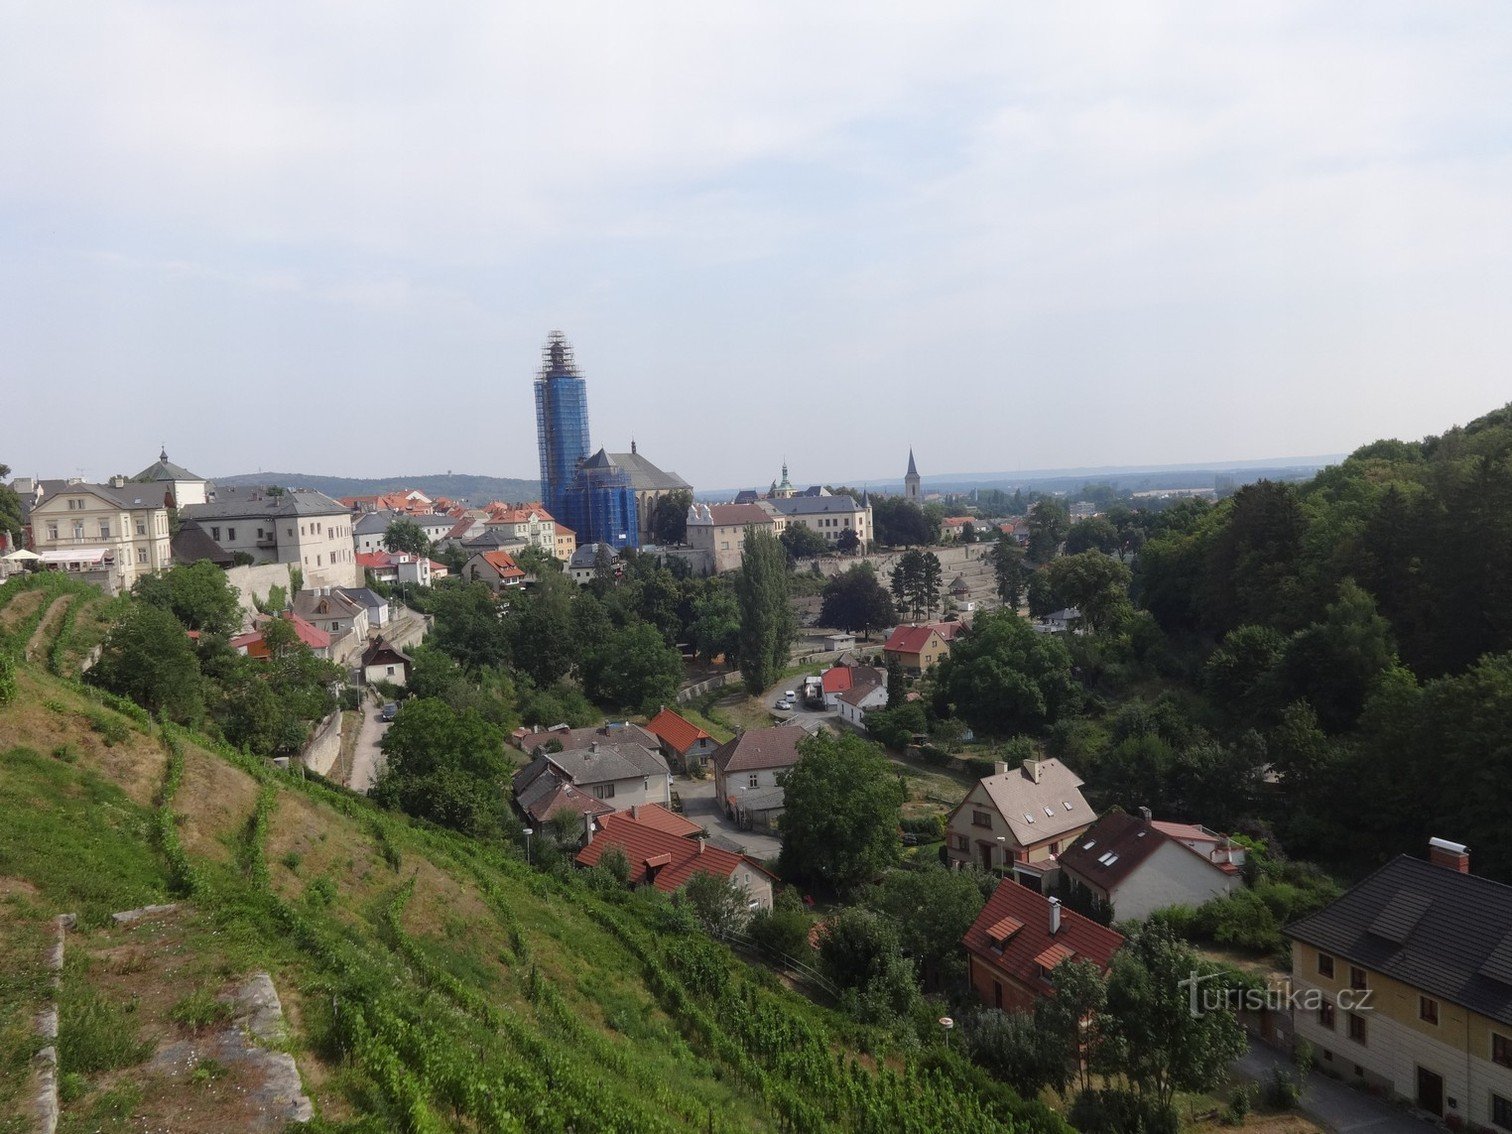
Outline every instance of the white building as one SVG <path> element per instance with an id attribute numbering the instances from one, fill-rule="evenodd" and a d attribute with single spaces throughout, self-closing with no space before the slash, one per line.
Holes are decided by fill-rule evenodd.
<path id="1" fill-rule="evenodd" d="M 301 569 L 306 586 L 358 586 L 362 581 L 353 544 L 351 513 L 345 506 L 315 490 L 268 487 L 218 487 L 206 503 L 181 508 L 182 515 L 197 522 L 227 553 L 245 552 L 256 563 L 286 563 Z"/>

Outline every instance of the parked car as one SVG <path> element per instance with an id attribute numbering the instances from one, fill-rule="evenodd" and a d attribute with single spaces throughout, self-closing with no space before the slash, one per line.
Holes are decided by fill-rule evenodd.
<path id="1" fill-rule="evenodd" d="M 794 703 L 789 697 L 785 697 L 776 702 L 776 710 L 789 711 L 794 708 Z"/>
<path id="2" fill-rule="evenodd" d="M 384 705 L 379 714 L 379 720 L 386 723 L 391 722 L 396 718 L 398 711 L 398 704 L 390 702 Z"/>

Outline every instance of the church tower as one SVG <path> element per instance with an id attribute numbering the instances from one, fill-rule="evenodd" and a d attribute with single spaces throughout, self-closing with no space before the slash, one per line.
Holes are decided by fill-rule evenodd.
<path id="1" fill-rule="evenodd" d="M 920 479 L 912 449 L 910 448 L 907 471 L 904 479 L 905 491 L 905 499 L 915 503 L 921 503 Z"/>

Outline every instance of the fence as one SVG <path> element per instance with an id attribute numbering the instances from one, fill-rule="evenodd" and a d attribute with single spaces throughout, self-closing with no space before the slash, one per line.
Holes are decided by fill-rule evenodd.
<path id="1" fill-rule="evenodd" d="M 685 704 L 697 699 L 712 691 L 720 689 L 730 684 L 738 684 L 742 679 L 739 671 L 733 671 L 716 675 L 703 681 L 679 690 L 676 696 L 677 703 Z"/>

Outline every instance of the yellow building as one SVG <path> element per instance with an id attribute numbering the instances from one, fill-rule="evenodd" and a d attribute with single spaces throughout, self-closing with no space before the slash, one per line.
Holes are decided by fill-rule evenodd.
<path id="1" fill-rule="evenodd" d="M 133 482 L 117 476 L 108 485 L 72 480 L 21 480 L 15 483 L 25 509 L 34 551 L 40 555 L 40 568 L 67 571 L 104 588 L 111 595 L 130 588 L 141 576 L 171 567 L 169 516 L 161 490 L 155 485 Z"/>

